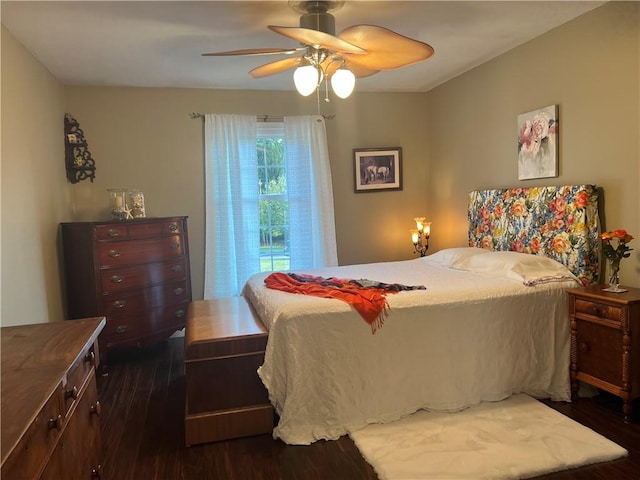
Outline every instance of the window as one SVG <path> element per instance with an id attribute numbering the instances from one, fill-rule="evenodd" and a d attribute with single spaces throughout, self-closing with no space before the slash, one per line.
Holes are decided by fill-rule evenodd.
<path id="1" fill-rule="evenodd" d="M 259 123 L 257 130 L 257 156 L 260 235 L 260 272 L 290 270 L 289 243 L 289 214 L 287 190 L 287 170 L 285 148 L 284 128 L 282 123 Z"/>

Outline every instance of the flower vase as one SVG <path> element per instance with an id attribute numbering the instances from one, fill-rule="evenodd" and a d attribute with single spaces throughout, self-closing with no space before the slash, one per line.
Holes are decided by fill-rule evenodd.
<path id="1" fill-rule="evenodd" d="M 606 291 L 616 293 L 626 292 L 627 290 L 620 288 L 619 271 L 619 263 L 614 261 L 610 261 L 610 271 L 611 271 L 609 279 L 609 287 L 603 290 Z"/>

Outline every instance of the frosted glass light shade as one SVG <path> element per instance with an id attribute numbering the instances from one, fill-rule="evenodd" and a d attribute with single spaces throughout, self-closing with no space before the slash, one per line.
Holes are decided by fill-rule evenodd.
<path id="1" fill-rule="evenodd" d="M 315 91 L 318 85 L 318 80 L 319 76 L 317 68 L 311 65 L 305 65 L 297 68 L 294 73 L 294 82 L 297 92 L 304 96 L 308 96 Z"/>
<path id="2" fill-rule="evenodd" d="M 355 84 L 355 76 L 350 70 L 341 68 L 334 73 L 331 78 L 331 82 L 332 88 L 334 92 L 338 97 L 343 99 L 349 97 L 352 92 L 353 92 Z"/>

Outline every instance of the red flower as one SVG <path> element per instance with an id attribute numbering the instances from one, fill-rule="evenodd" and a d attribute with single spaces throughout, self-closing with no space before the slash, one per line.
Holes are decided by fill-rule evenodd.
<path id="1" fill-rule="evenodd" d="M 580 209 L 584 208 L 588 205 L 589 197 L 587 193 L 588 192 L 582 191 L 576 196 L 575 201 L 575 206 Z"/>
<path id="2" fill-rule="evenodd" d="M 532 253 L 538 253 L 540 250 L 540 242 L 538 238 L 534 238 L 533 240 L 532 238 L 530 245 L 530 249 Z"/>

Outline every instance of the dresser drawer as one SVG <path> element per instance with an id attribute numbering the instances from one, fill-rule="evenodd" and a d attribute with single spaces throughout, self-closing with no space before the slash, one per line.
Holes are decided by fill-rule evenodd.
<path id="1" fill-rule="evenodd" d="M 49 460 L 40 480 L 85 479 L 100 478 L 96 475 L 100 470 L 101 446 L 99 416 L 101 408 L 98 402 L 94 374 L 89 377 L 85 390 L 81 393 L 73 415 L 68 422 L 57 446 Z"/>
<path id="2" fill-rule="evenodd" d="M 182 256 L 184 253 L 184 243 L 183 238 L 179 235 L 144 239 L 134 241 L 102 242 L 98 247 L 98 260 L 101 267 L 124 265 L 140 264 L 159 260 L 171 257 Z"/>
<path id="3" fill-rule="evenodd" d="M 61 400 L 60 384 L 53 394 L 34 419 L 16 447 L 13 453 L 2 466 L 1 479 L 28 479 L 35 478 L 43 467 L 43 463 L 46 459 L 58 440 L 64 421 L 60 404 Z M 2 418 L 3 423 L 10 420 L 6 418 Z"/>
<path id="4" fill-rule="evenodd" d="M 183 233 L 183 229 L 182 222 L 178 220 L 168 220 L 160 222 L 149 222 L 117 223 L 106 225 L 100 225 L 96 227 L 96 237 L 98 241 L 112 240 L 136 239 L 140 238 Z"/>
<path id="5" fill-rule="evenodd" d="M 116 292 L 103 297 L 103 309 L 104 315 L 110 316 L 128 314 L 149 308 L 152 308 L 163 305 L 171 305 L 191 300 L 185 279 L 181 281 L 156 286 L 142 290 Z"/>
<path id="6" fill-rule="evenodd" d="M 184 326 L 189 303 L 185 303 L 169 306 L 150 309 L 141 312 L 137 315 L 116 315 L 107 318 L 107 324 L 101 337 L 101 342 L 103 342 L 108 346 L 119 344 L 135 344 L 138 339 L 146 334 L 150 331 L 177 330 Z"/>
<path id="7" fill-rule="evenodd" d="M 575 300 L 575 311 L 577 315 L 583 314 L 603 319 L 620 322 L 622 321 L 624 312 L 622 308 L 579 298 Z"/>
<path id="8" fill-rule="evenodd" d="M 78 398 L 80 392 L 95 368 L 95 357 L 94 348 L 93 346 L 71 366 L 66 376 L 62 383 L 64 410 L 65 417 L 70 411 Z"/>
<path id="9" fill-rule="evenodd" d="M 622 350 L 623 344 L 621 330 L 585 321 L 578 320 L 576 332 L 576 348 L 578 371 L 595 377 L 617 386 L 621 386 L 623 377 L 623 370 L 622 366 L 623 358 Z"/>
<path id="10" fill-rule="evenodd" d="M 114 268 L 101 270 L 100 274 L 101 280 L 101 293 L 107 293 L 137 288 L 160 284 L 167 281 L 185 278 L 186 266 L 184 257 L 175 260 L 128 267 Z"/>
<path id="11" fill-rule="evenodd" d="M 97 240 L 105 240 L 126 239 L 128 235 L 127 232 L 127 226 L 124 224 L 112 224 L 110 225 L 105 225 L 96 227 L 96 236 Z"/>

